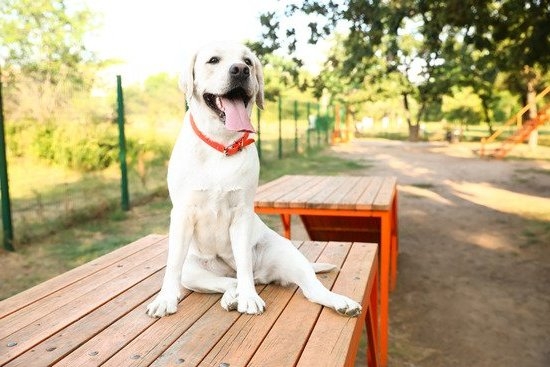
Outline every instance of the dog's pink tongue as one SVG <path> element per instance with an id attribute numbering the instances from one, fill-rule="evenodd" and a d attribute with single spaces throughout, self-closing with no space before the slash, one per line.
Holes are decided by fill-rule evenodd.
<path id="1" fill-rule="evenodd" d="M 238 99 L 234 99 L 234 100 L 222 97 L 220 97 L 221 101 L 222 108 L 225 113 L 225 125 L 227 129 L 235 131 L 242 131 L 253 132 L 255 131 L 252 125 L 245 106 L 243 101 Z"/>

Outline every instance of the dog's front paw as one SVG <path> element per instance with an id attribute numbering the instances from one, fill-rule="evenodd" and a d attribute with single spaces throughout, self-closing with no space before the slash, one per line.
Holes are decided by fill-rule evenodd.
<path id="1" fill-rule="evenodd" d="M 261 314 L 265 309 L 265 303 L 257 294 L 246 296 L 239 296 L 236 289 L 228 289 L 223 295 L 220 302 L 222 307 L 226 310 L 229 311 L 237 310 L 242 313 L 253 314 Z"/>
<path id="2" fill-rule="evenodd" d="M 179 299 L 178 295 L 169 295 L 161 293 L 147 306 L 147 316 L 159 318 L 171 314 L 175 313 L 177 310 L 178 299 Z"/>
<path id="3" fill-rule="evenodd" d="M 334 307 L 335 311 L 342 315 L 350 317 L 356 317 L 360 315 L 362 310 L 362 306 L 358 303 L 352 300 L 347 297 L 340 295 L 336 295 L 338 296 L 334 303 Z"/>
<path id="4" fill-rule="evenodd" d="M 263 313 L 265 309 L 265 303 L 259 295 L 255 294 L 251 294 L 249 295 L 240 295 L 237 297 L 238 301 L 238 305 L 237 310 L 242 313 L 259 315 Z"/>
<path id="5" fill-rule="evenodd" d="M 227 311 L 230 311 L 237 310 L 238 302 L 236 288 L 231 288 L 233 289 L 228 289 L 223 295 L 220 302 L 222 307 L 223 308 Z"/>

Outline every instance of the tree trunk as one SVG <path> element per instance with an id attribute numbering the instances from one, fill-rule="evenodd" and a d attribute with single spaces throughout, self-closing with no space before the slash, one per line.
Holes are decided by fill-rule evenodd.
<path id="1" fill-rule="evenodd" d="M 527 120 L 531 120 L 537 117 L 536 95 L 536 91 L 534 85 L 534 80 L 529 80 L 527 84 L 527 102 L 529 105 L 528 116 Z M 538 143 L 538 129 L 534 129 L 529 136 L 529 147 L 533 150 L 537 149 Z"/>
<path id="2" fill-rule="evenodd" d="M 489 113 L 489 109 L 488 102 L 486 97 L 481 97 L 482 106 L 483 112 L 485 118 L 485 122 L 487 123 L 489 131 L 489 136 L 493 134 L 495 132 L 494 131 Z"/>
<path id="3" fill-rule="evenodd" d="M 413 125 L 411 118 L 411 112 L 409 108 L 408 97 L 408 93 L 403 93 L 403 103 L 406 114 L 406 119 L 409 129 L 409 141 L 418 141 L 419 139 L 419 124 Z"/>
<path id="4" fill-rule="evenodd" d="M 409 141 L 414 142 L 415 142 L 419 141 L 419 125 L 417 124 L 415 125 L 409 125 Z"/>

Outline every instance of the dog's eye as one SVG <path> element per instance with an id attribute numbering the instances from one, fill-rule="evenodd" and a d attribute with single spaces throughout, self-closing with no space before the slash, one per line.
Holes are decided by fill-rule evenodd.
<path id="1" fill-rule="evenodd" d="M 215 64 L 219 63 L 220 59 L 221 58 L 217 57 L 213 56 L 215 57 L 211 57 L 208 62 L 210 64 Z"/>
<path id="2" fill-rule="evenodd" d="M 244 60 L 245 64 L 249 65 L 247 66 L 252 66 L 252 64 L 253 64 L 251 59 L 249 58 L 245 58 Z"/>

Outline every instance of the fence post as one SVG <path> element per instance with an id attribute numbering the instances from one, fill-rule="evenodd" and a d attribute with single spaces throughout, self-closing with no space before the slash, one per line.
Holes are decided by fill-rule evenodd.
<path id="1" fill-rule="evenodd" d="M 318 100 L 317 107 L 317 118 L 316 123 L 317 141 L 317 147 L 319 147 L 321 145 L 320 140 L 320 128 L 319 124 L 320 112 L 320 103 Z"/>
<path id="2" fill-rule="evenodd" d="M 283 147 L 282 138 L 282 102 L 281 97 L 279 94 L 278 101 L 278 114 L 279 130 L 278 149 L 278 159 L 282 159 L 282 151 Z"/>
<path id="3" fill-rule="evenodd" d="M 325 128 L 325 143 L 327 146 L 330 142 L 329 137 L 330 119 L 331 120 L 330 112 L 332 108 L 332 107 L 330 104 L 328 107 L 327 105 L 326 116 L 326 120 L 327 120 Z"/>
<path id="4" fill-rule="evenodd" d="M 3 106 L 1 71 L 0 68 L 0 151 L 0 184 L 1 194 L 2 214 L 3 236 L 3 242 L 4 248 L 8 251 L 14 251 L 13 242 L 13 230 L 11 212 L 11 205 L 9 191 L 9 185 L 7 169 L 6 148 L 5 142 Z"/>
<path id="5" fill-rule="evenodd" d="M 124 128 L 124 122 L 125 118 L 124 113 L 124 103 L 121 76 L 117 74 L 117 118 L 119 134 L 119 156 L 121 172 L 121 206 L 122 210 L 127 211 L 129 210 L 129 202 L 128 181 L 126 157 L 126 142 Z"/>
<path id="6" fill-rule="evenodd" d="M 311 147 L 310 138 L 311 127 L 310 124 L 310 102 L 307 102 L 307 111 L 306 115 L 307 125 L 307 147 L 308 151 Z"/>
<path id="7" fill-rule="evenodd" d="M 261 112 L 259 108 L 256 108 L 257 114 L 257 124 L 258 128 L 257 129 L 257 145 L 258 155 L 260 160 L 262 159 L 261 140 Z"/>
<path id="8" fill-rule="evenodd" d="M 298 127 L 297 123 L 298 119 L 297 102 L 297 100 L 294 100 L 294 120 L 295 134 L 294 143 L 295 153 L 298 153 Z"/>

